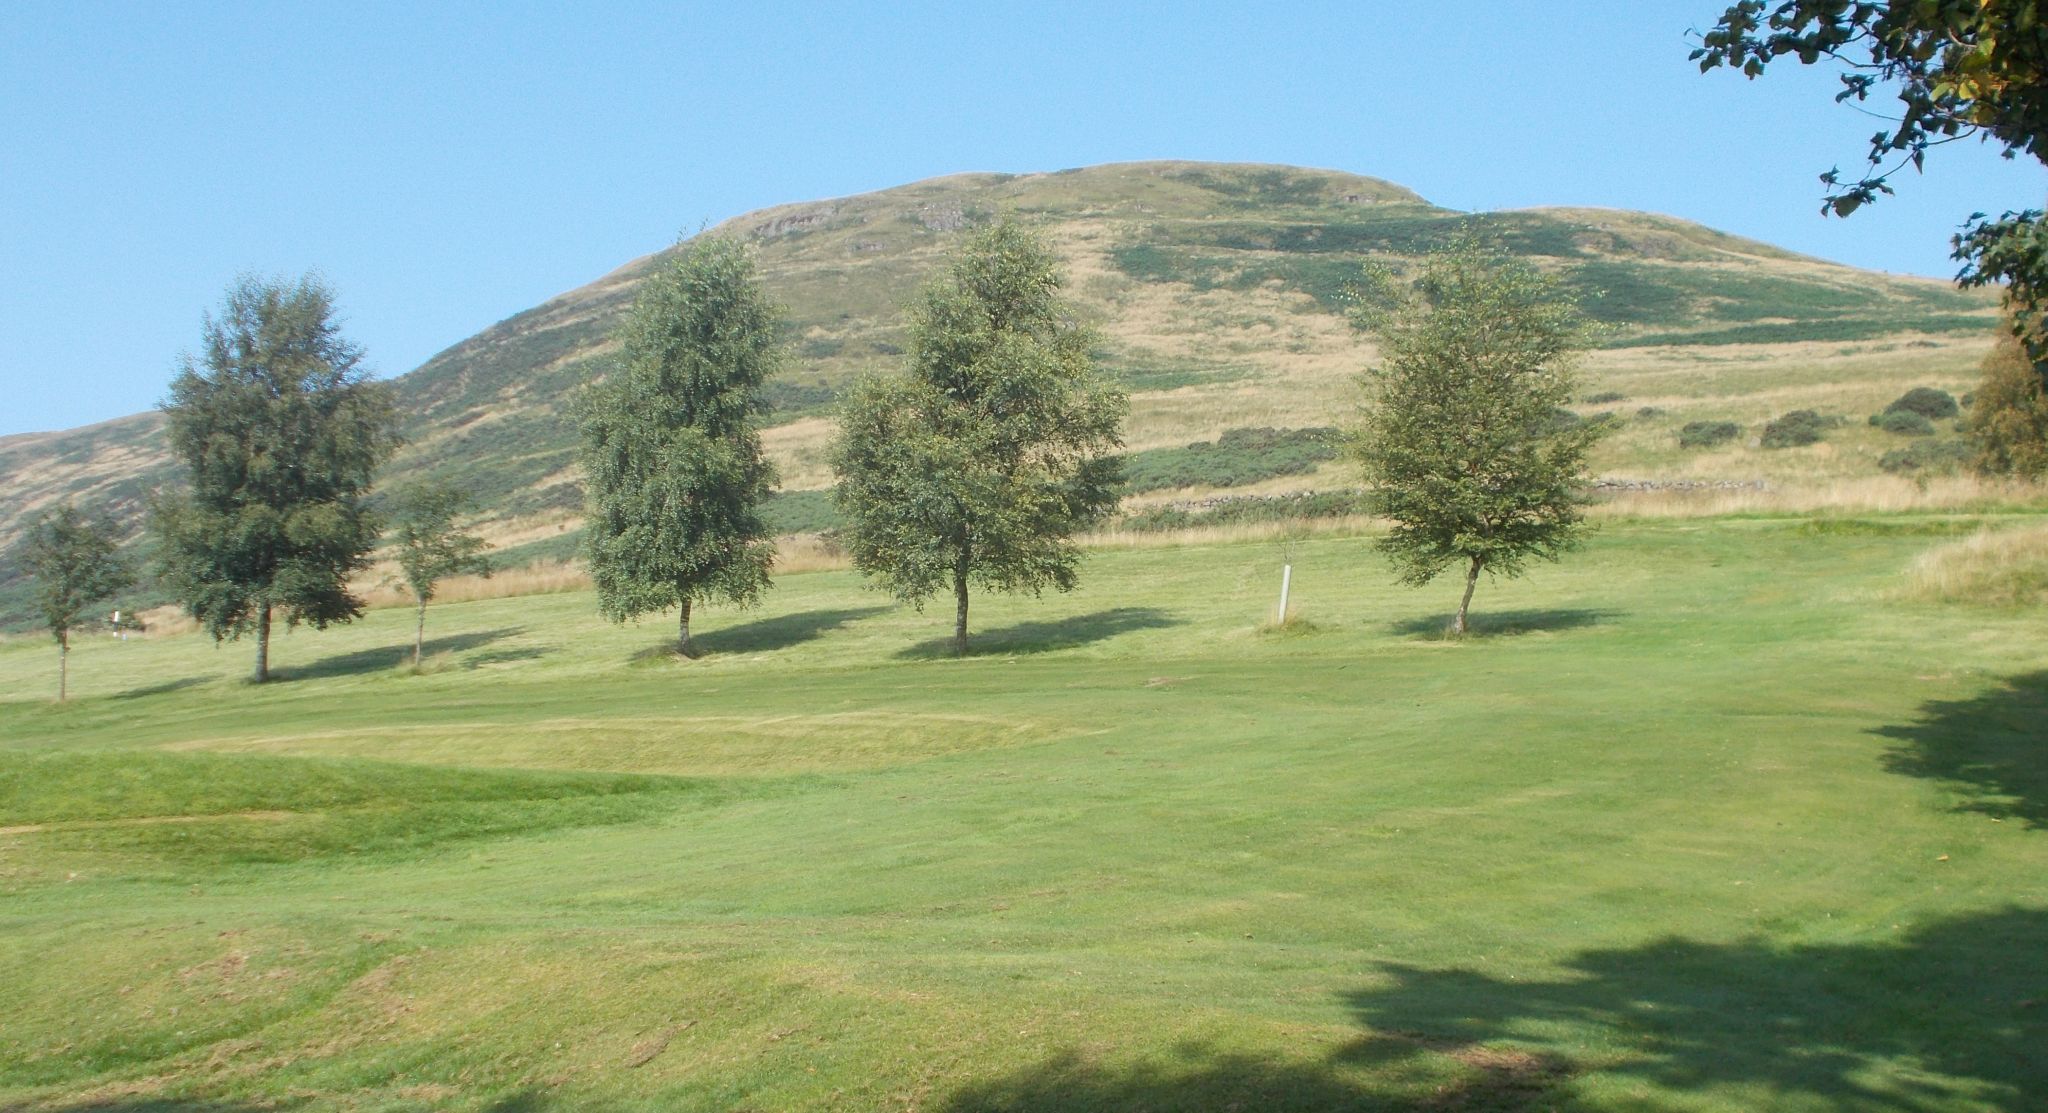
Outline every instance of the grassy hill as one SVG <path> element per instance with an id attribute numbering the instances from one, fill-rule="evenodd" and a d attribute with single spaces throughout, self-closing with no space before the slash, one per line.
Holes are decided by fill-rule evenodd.
<path id="1" fill-rule="evenodd" d="M 396 670 L 412 641 L 404 611 L 277 643 L 277 684 L 243 685 L 248 646 L 217 651 L 201 636 L 87 640 L 73 655 L 74 703 L 53 705 L 55 650 L 42 638 L 0 640 L 0 1108 L 30 1111 L 335 1109 L 1108 1111 L 1113 1110 L 1791 1110 L 1985 1113 L 2033 1107 L 2048 1086 L 2047 634 L 2034 610 L 1930 600 L 1907 574 L 1928 548 L 1959 546 L 1980 526 L 2039 549 L 2040 514 L 1615 521 L 1568 562 L 1479 595 L 1473 639 L 1438 636 L 1456 588 L 1396 588 L 1362 535 L 1100 551 L 1074 595 L 977 602 L 978 655 L 946 659 L 947 618 L 890 606 L 844 571 L 782 577 L 762 612 L 704 614 L 699 661 L 666 654 L 664 625 L 609 627 L 583 592 L 454 604 L 432 610 L 427 675 Z M 1264 628 L 1284 558 L 1304 623 Z"/>
<path id="2" fill-rule="evenodd" d="M 1411 256 L 1463 225 L 1479 221 L 1513 250 L 1563 277 L 1611 332 L 1588 368 L 1595 405 L 1627 419 L 1597 460 L 1604 473 L 1634 479 L 1810 484 L 1872 477 L 1895 442 L 1860 421 L 1914 384 L 1966 390 L 1995 325 L 1990 296 L 1826 263 L 1666 217 L 1606 210 L 1548 209 L 1477 215 L 1443 209 L 1392 183 L 1336 172 L 1285 167 L 1156 162 L 1020 175 L 967 173 L 860 196 L 762 209 L 714 229 L 754 243 L 768 287 L 787 306 L 792 362 L 773 394 L 780 411 L 767 439 L 795 498 L 775 510 L 790 529 L 814 523 L 830 478 L 823 460 L 834 393 L 862 369 L 890 366 L 904 341 L 901 309 L 962 229 L 1005 212 L 1044 229 L 1067 261 L 1073 297 L 1101 334 L 1101 360 L 1133 391 L 1132 450 L 1179 450 L 1239 429 L 1299 430 L 1343 424 L 1355 402 L 1353 378 L 1371 355 L 1340 316 L 1342 289 L 1366 258 Z M 397 380 L 410 444 L 389 466 L 388 477 L 438 476 L 477 492 L 490 535 L 514 557 L 566 553 L 580 505 L 566 395 L 608 356 L 607 333 L 658 256 L 645 257 L 457 344 Z M 98 499 L 133 519 L 149 489 L 166 478 L 157 417 L 140 415 L 68 432 L 0 438 L 0 552 L 11 543 L 26 515 L 58 498 Z M 1841 434 L 1815 450 L 1762 453 L 1749 444 L 1763 421 L 1792 408 L 1817 408 L 1849 420 Z M 1677 428 L 1699 419 L 1737 419 L 1749 435 L 1715 452 L 1677 452 Z M 1214 467 L 1177 478 L 1150 467 L 1158 479 L 1134 507 L 1216 491 Z M 1329 464 L 1266 475 L 1265 492 L 1346 484 L 1341 469 Z M 0 565 L 0 621 L 21 619 L 20 581 Z M 1261 479 L 1237 468 L 1243 488 Z"/>

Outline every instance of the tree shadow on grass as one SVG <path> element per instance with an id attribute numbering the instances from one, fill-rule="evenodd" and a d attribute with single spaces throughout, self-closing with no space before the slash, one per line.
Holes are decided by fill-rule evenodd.
<path id="1" fill-rule="evenodd" d="M 1449 1083 L 1427 1077 L 1375 1082 L 1334 1062 L 1285 1063 L 1242 1053 L 1216 1053 L 1198 1045 L 1175 1049 L 1174 1062 L 1115 1067 L 1093 1063 L 1074 1053 L 1063 1054 L 1015 1074 L 965 1086 L 939 1108 L 946 1113 L 1115 1113 L 1132 1110 L 1184 1113 L 1322 1113 L 1334 1111 L 1560 1111 L 1580 1108 L 1565 1102 L 1555 1086 L 1564 1076 L 1531 1056 L 1478 1065 L 1468 1076 Z"/>
<path id="2" fill-rule="evenodd" d="M 1165 1064 L 1112 1067 L 1069 1054 L 957 1091 L 943 1108 L 954 1113 L 1049 1113 L 1056 1110 L 1401 1110 L 1576 1111 L 1619 1106 L 1583 1100 L 1573 1084 L 1580 1075 L 1599 1074 L 1610 1093 L 1638 1093 L 1634 1107 L 1661 1108 L 1689 1099 L 1730 1107 L 1917 1113 L 1960 1107 L 2021 1108 L 2048 1085 L 2048 910 L 2014 908 L 1948 918 L 1869 942 L 1797 944 L 1759 938 L 1726 943 L 1673 939 L 1579 954 L 1556 976 L 1529 977 L 1384 963 L 1379 984 L 1346 995 L 1365 1031 L 1320 1059 L 1287 1064 L 1241 1053 L 1182 1048 Z"/>
<path id="3" fill-rule="evenodd" d="M 1530 979 L 1392 965 L 1380 968 L 1392 984 L 1353 993 L 1349 999 L 1363 1023 L 1382 1031 L 1407 1031 L 1431 1049 L 1480 1051 L 1508 1046 L 1554 1056 L 1587 1039 L 1606 1047 L 1597 1069 L 1680 1095 L 1718 1088 L 1752 1108 L 1853 1109 L 1908 1113 L 1980 1102 L 2007 1109 L 2048 1087 L 2048 1007 L 2048 910 L 2011 908 L 1943 919 L 1868 942 L 1799 944 L 1756 938 L 1724 944 L 1674 939 L 1579 954 L 1562 977 Z M 1366 1041 L 1346 1054 L 1380 1059 L 1411 1054 L 1394 1040 Z"/>
<path id="4" fill-rule="evenodd" d="M 1080 647 L 1139 630 L 1165 628 L 1184 624 L 1184 620 L 1156 608 L 1126 606 L 1058 620 L 1027 622 L 977 633 L 970 628 L 968 651 L 970 656 L 989 655 L 1031 654 Z M 921 642 L 898 652 L 899 658 L 926 659 L 955 656 L 951 636 Z"/>
<path id="5" fill-rule="evenodd" d="M 1532 609 L 1494 612 L 1474 611 L 1468 614 L 1468 637 L 1498 637 L 1575 629 L 1607 623 L 1624 616 L 1625 612 L 1605 609 L 1566 608 L 1562 609 Z M 1391 628 L 1397 634 L 1438 639 L 1451 639 L 1452 615 L 1433 615 L 1395 622 Z"/>
<path id="6" fill-rule="evenodd" d="M 159 1097 L 130 1097 L 117 1099 L 89 1099 L 76 1104 L 47 1106 L 56 1113 L 253 1113 L 301 1108 L 307 1103 L 301 1100 L 266 1100 L 259 1103 L 247 1103 L 206 1099 Z"/>
<path id="7" fill-rule="evenodd" d="M 497 1099 L 483 1107 L 484 1113 L 542 1113 L 558 1107 L 542 1093 L 531 1090 L 523 1090 Z"/>
<path id="8" fill-rule="evenodd" d="M 413 646 L 407 643 L 328 657 L 303 666 L 272 669 L 272 681 L 294 681 L 371 673 L 393 669 L 410 660 Z M 426 639 L 422 652 L 427 656 L 443 653 L 461 653 L 524 633 L 523 627 L 508 627 Z"/>
<path id="9" fill-rule="evenodd" d="M 2019 819 L 2031 828 L 2048 828 L 2048 670 L 2007 678 L 2000 687 L 1972 698 L 1926 703 L 1916 723 L 1881 727 L 1874 733 L 1901 742 L 1883 757 L 1889 771 L 1939 781 L 1963 798 L 1956 808 L 2004 819 Z"/>
<path id="10" fill-rule="evenodd" d="M 195 676 L 129 689 L 115 694 L 109 699 L 126 700 L 145 698 L 150 696 L 166 694 L 207 683 L 212 678 L 201 676 Z"/>
<path id="11" fill-rule="evenodd" d="M 884 613 L 891 608 L 884 606 L 857 608 L 823 609 L 761 619 L 737 626 L 713 631 L 693 639 L 693 643 L 701 643 L 704 653 L 750 653 L 780 650 L 819 638 L 826 633 L 862 619 Z"/>
<path id="12" fill-rule="evenodd" d="M 468 656 L 462 663 L 462 667 L 468 671 L 494 665 L 505 664 L 545 658 L 551 651 L 545 648 L 530 646 L 528 647 L 512 647 L 488 650 Z"/>

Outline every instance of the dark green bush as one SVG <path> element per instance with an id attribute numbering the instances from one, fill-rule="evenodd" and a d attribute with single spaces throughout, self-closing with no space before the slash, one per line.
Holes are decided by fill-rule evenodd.
<path id="1" fill-rule="evenodd" d="M 770 495 L 760 506 L 760 516 L 769 529 L 778 534 L 821 532 L 841 525 L 831 491 L 779 491 Z"/>
<path id="2" fill-rule="evenodd" d="M 1299 429 L 1245 428 L 1227 430 L 1215 442 L 1197 442 L 1181 448 L 1151 450 L 1132 454 L 1125 459 L 1126 490 L 1132 493 L 1192 486 L 1228 487 L 1241 486 L 1275 477 L 1305 473 L 1338 455 L 1338 432 L 1332 427 Z"/>
<path id="3" fill-rule="evenodd" d="M 1559 432 L 1584 424 L 1611 426 L 1620 423 L 1620 416 L 1612 411 L 1604 411 L 1588 416 L 1582 415 L 1568 408 L 1558 407 L 1551 412 L 1548 432 Z"/>
<path id="4" fill-rule="evenodd" d="M 1740 435 L 1742 429 L 1737 423 L 1729 421 L 1693 421 L 1680 428 L 1678 443 L 1681 448 L 1694 448 L 1711 447 L 1731 441 Z"/>
<path id="5" fill-rule="evenodd" d="M 1765 426 L 1761 438 L 1762 447 L 1769 449 L 1794 447 L 1812 444 L 1821 440 L 1826 429 L 1835 424 L 1813 410 L 1796 410 L 1783 415 Z"/>
<path id="6" fill-rule="evenodd" d="M 1959 439 L 1919 441 L 1906 447 L 1886 452 L 1879 461 L 1879 466 L 1888 473 L 1899 474 L 1913 473 L 1948 474 L 1959 470 L 1971 458 L 1972 452 L 1969 442 Z"/>
<path id="7" fill-rule="evenodd" d="M 1666 411 L 1660 408 L 1652 406 L 1644 406 L 1637 410 L 1635 415 L 1638 420 L 1647 420 L 1656 418 L 1664 415 Z"/>
<path id="8" fill-rule="evenodd" d="M 1331 491 L 1272 496 L 1242 496 L 1210 500 L 1199 506 L 1167 506 L 1148 509 L 1122 520 L 1123 528 L 1142 531 L 1162 531 L 1192 527 L 1339 517 L 1372 513 L 1373 505 L 1370 495 L 1361 491 Z"/>
<path id="9" fill-rule="evenodd" d="M 1585 404 L 1595 405 L 1619 402 L 1627 400 L 1627 396 L 1623 392 L 1613 391 L 1604 391 L 1587 396 L 1584 400 Z"/>
<path id="10" fill-rule="evenodd" d="M 1942 419 L 1956 416 L 1960 412 L 1957 400 L 1945 391 L 1927 387 L 1915 387 L 1888 405 L 1884 413 L 1907 412 L 1918 414 L 1930 420 Z"/>
<path id="11" fill-rule="evenodd" d="M 772 413 L 782 417 L 821 411 L 830 407 L 837 400 L 838 392 L 820 380 L 808 383 L 779 378 L 770 380 L 764 387 L 762 393 Z"/>
<path id="12" fill-rule="evenodd" d="M 1906 436 L 1932 436 L 1936 431 L 1932 421 L 1926 416 L 1913 410 L 1893 409 L 1873 417 L 1872 423 L 1886 432 Z"/>

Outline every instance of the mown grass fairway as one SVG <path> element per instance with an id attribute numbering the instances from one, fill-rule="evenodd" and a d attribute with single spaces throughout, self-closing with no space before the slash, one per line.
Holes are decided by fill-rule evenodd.
<path id="1" fill-rule="evenodd" d="M 427 630 L 439 672 L 401 674 L 409 612 L 276 642 L 274 685 L 244 686 L 249 647 L 189 637 L 85 644 L 73 657 L 74 703 L 54 706 L 54 647 L 22 637 L 0 651 L 0 1106 L 69 1109 L 1173 1109 L 1954 1110 L 2027 1108 L 2048 1093 L 2048 637 L 2038 611 L 1900 601 L 1913 556 L 1990 518 L 1610 521 L 1584 552 L 1521 583 L 1482 585 L 1467 642 L 1437 637 L 1455 590 L 1392 587 L 1366 538 L 1318 538 L 1293 545 L 1295 604 L 1312 626 L 1265 632 L 1283 550 L 1254 543 L 1099 552 L 1071 597 L 976 600 L 977 657 L 943 657 L 949 615 L 895 609 L 842 572 L 786 577 L 759 614 L 703 616 L 703 660 L 666 657 L 667 623 L 605 628 L 581 593 L 435 606 Z"/>

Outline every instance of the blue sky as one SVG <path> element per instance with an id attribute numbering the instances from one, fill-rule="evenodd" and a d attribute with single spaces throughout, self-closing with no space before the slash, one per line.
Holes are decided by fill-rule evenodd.
<path id="1" fill-rule="evenodd" d="M 965 170 L 1029 171 L 1150 158 L 1270 162 L 1334 168 L 1385 178 L 1461 210 L 1574 203 L 1660 211 L 1861 267 L 1946 276 L 1947 237 L 1969 212 L 2041 205 L 2048 174 L 1973 143 L 1936 151 L 1925 175 L 1901 178 L 1900 195 L 1845 221 L 1819 217 L 1817 174 L 1836 164 L 1853 169 L 1878 122 L 1832 103 L 1833 77 L 1792 66 L 1754 83 L 1687 63 L 1687 29 L 1709 26 L 1721 5 L 1660 0 L 1337 5 L 579 4 L 124 5 L 20 1 L 0 8 L 0 434 L 80 425 L 150 408 L 235 274 L 321 271 L 339 291 L 349 333 L 383 375 L 401 374 L 477 330 L 670 242 L 678 232 L 771 204 L 856 193 Z"/>

